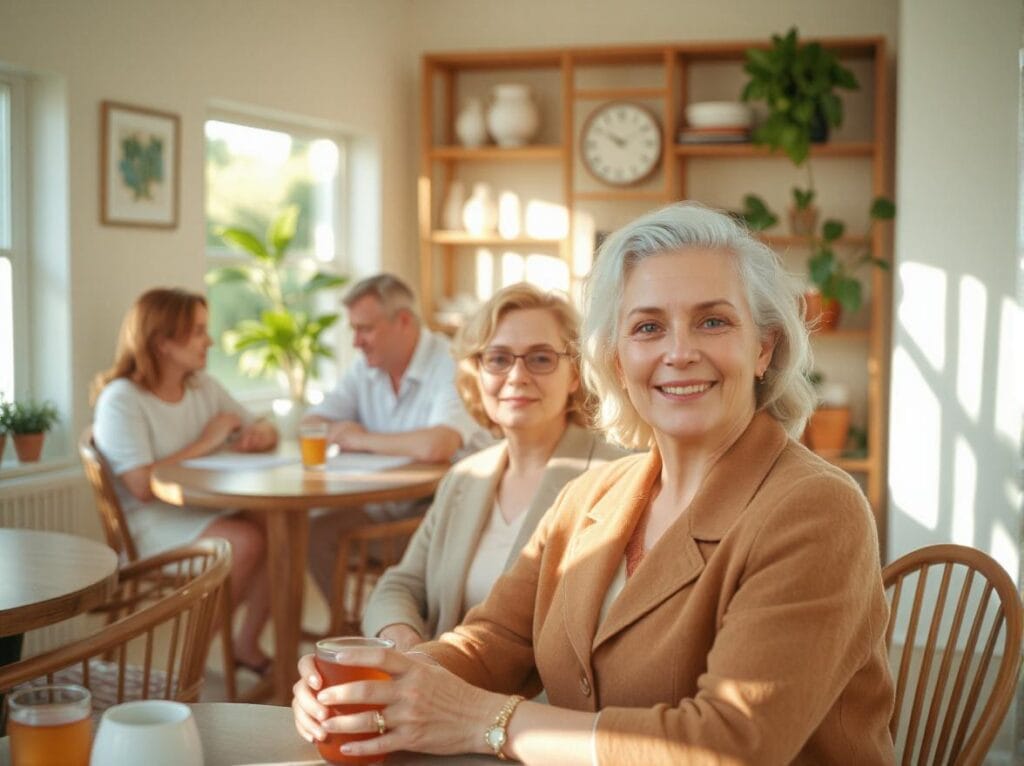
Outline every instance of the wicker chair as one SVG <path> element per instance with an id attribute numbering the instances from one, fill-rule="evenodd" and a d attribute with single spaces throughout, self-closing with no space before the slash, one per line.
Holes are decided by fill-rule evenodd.
<path id="1" fill-rule="evenodd" d="M 82 640 L 0 668 L 0 691 L 5 693 L 21 685 L 40 685 L 46 683 L 78 683 L 92 690 L 94 712 L 127 700 L 157 698 L 194 702 L 199 698 L 209 646 L 231 565 L 230 545 L 221 539 L 204 539 L 125 566 L 120 572 L 118 589 L 110 600 L 95 611 L 110 616 L 112 621 Z"/>
<path id="2" fill-rule="evenodd" d="M 92 489 L 97 509 L 108 545 L 117 553 L 122 564 L 138 561 L 138 553 L 117 494 L 115 488 L 113 472 L 106 459 L 95 445 L 91 425 L 84 430 L 79 440 L 78 449 L 83 469 Z M 222 636 L 222 659 L 224 666 L 225 693 L 229 701 L 235 701 L 237 697 L 235 674 L 235 661 L 231 637 L 233 612 L 230 587 L 224 587 L 222 597 L 223 601 L 219 619 Z"/>
<path id="3" fill-rule="evenodd" d="M 386 569 L 400 560 L 408 542 L 422 521 L 422 515 L 402 520 L 362 525 L 351 530 L 340 536 L 333 578 L 330 605 L 330 625 L 327 635 L 361 635 L 360 625 L 366 595 Z"/>
<path id="4" fill-rule="evenodd" d="M 891 605 L 886 641 L 896 682 L 896 703 L 890 725 L 903 764 L 981 764 L 999 729 L 1014 694 L 1021 662 L 1022 606 L 1016 586 L 1001 566 L 984 552 L 958 545 L 936 545 L 914 551 L 885 567 L 883 577 Z M 893 645 L 894 632 L 900 634 L 902 647 L 898 652 Z"/>

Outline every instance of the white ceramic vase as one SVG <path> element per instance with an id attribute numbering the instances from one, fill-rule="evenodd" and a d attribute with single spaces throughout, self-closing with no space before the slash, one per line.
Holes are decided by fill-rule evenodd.
<path id="1" fill-rule="evenodd" d="M 474 184 L 472 193 L 463 208 L 462 217 L 463 225 L 466 231 L 475 236 L 485 236 L 494 232 L 497 224 L 497 208 L 490 184 L 483 182 Z"/>
<path id="2" fill-rule="evenodd" d="M 513 239 L 520 236 L 522 225 L 521 206 L 519 196 L 513 191 L 504 191 L 499 195 L 498 204 L 498 231 L 500 236 L 505 239 Z"/>
<path id="3" fill-rule="evenodd" d="M 491 135 L 500 147 L 515 147 L 527 144 L 535 135 L 539 126 L 539 112 L 533 100 L 529 86 L 521 84 L 499 84 L 493 88 L 494 97 L 487 113 L 487 126 Z"/>
<path id="4" fill-rule="evenodd" d="M 463 181 L 453 180 L 449 186 L 442 209 L 442 225 L 444 229 L 456 231 L 463 229 L 463 210 L 466 200 L 466 190 Z"/>
<path id="5" fill-rule="evenodd" d="M 457 116 L 455 124 L 455 132 L 461 144 L 466 147 L 473 148 L 481 146 L 487 141 L 487 128 L 482 100 L 474 97 L 466 100 L 462 109 Z"/>

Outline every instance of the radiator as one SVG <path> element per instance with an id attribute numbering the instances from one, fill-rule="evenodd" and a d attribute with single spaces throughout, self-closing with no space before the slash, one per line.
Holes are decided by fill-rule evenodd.
<path id="1" fill-rule="evenodd" d="M 87 537 L 102 542 L 103 537 L 91 490 L 78 465 L 69 465 L 63 469 L 9 479 L 0 474 L 0 527 L 31 529 L 61 532 Z M 76 618 L 61 623 L 30 632 L 25 635 L 23 656 L 30 656 L 70 642 L 83 634 L 85 627 L 83 618 Z"/>

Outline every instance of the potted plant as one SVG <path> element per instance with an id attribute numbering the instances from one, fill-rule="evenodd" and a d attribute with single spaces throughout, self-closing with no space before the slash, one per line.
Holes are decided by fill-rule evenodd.
<path id="1" fill-rule="evenodd" d="M 237 354 L 240 370 L 251 377 L 276 377 L 281 380 L 297 410 L 305 403 L 307 385 L 319 359 L 333 357 L 333 352 L 323 341 L 323 333 L 338 320 L 338 313 L 316 314 L 311 308 L 313 296 L 321 291 L 336 288 L 347 282 L 344 277 L 309 268 L 307 264 L 296 264 L 288 261 L 288 250 L 295 235 L 299 212 L 298 206 L 290 206 L 273 219 L 264 238 L 257 233 L 240 227 L 223 227 L 216 232 L 230 247 L 251 257 L 250 265 L 215 268 L 206 275 L 206 284 L 242 283 L 263 299 L 265 307 L 257 318 L 244 319 L 223 335 L 223 344 L 228 353 Z"/>
<path id="2" fill-rule="evenodd" d="M 42 451 L 45 434 L 58 422 L 58 413 L 56 407 L 50 402 L 41 402 L 32 401 L 22 402 L 16 401 L 11 403 L 4 403 L 0 415 L 0 429 L 11 435 L 16 453 L 20 462 L 26 463 L 38 461 Z"/>
<path id="3" fill-rule="evenodd" d="M 825 382 L 823 374 L 814 370 L 809 377 L 818 395 L 818 406 L 809 418 L 804 434 L 804 442 L 809 448 L 826 457 L 837 457 L 843 453 L 849 436 L 851 415 L 849 405 L 849 390 L 843 383 Z"/>
<path id="4" fill-rule="evenodd" d="M 7 414 L 11 405 L 0 395 L 0 464 L 2 464 L 3 455 L 6 443 L 6 424 Z"/>
<path id="5" fill-rule="evenodd" d="M 785 36 L 773 35 L 770 47 L 747 49 L 744 70 L 751 76 L 741 95 L 743 101 L 764 102 L 767 106 L 767 117 L 752 133 L 753 143 L 770 146 L 773 151 L 782 149 L 798 167 L 807 158 L 811 142 L 827 140 L 829 127 L 839 127 L 843 118 L 843 104 L 836 92 L 840 89 L 854 90 L 859 87 L 854 74 L 840 63 L 835 54 L 825 49 L 818 43 L 800 44 L 797 29 L 793 26 Z"/>
<path id="6" fill-rule="evenodd" d="M 817 227 L 818 209 L 813 203 L 815 196 L 814 188 L 802 189 L 794 186 L 792 190 L 793 204 L 789 210 L 790 232 L 796 236 L 812 236 Z"/>

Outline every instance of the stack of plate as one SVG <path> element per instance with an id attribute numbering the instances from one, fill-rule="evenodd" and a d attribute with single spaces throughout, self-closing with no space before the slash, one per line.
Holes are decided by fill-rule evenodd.
<path id="1" fill-rule="evenodd" d="M 679 143 L 738 143 L 749 142 L 752 117 L 749 105 L 740 102 L 710 101 L 691 103 L 685 107 L 686 128 L 680 131 L 678 138 Z"/>

